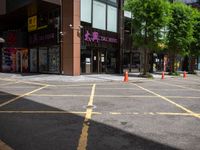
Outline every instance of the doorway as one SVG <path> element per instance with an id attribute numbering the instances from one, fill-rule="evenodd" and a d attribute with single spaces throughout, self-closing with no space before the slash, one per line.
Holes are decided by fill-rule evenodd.
<path id="1" fill-rule="evenodd" d="M 93 64 L 92 69 L 93 67 L 93 73 L 105 73 L 106 71 L 106 51 L 104 50 L 93 50 L 93 53 L 92 58 Z"/>

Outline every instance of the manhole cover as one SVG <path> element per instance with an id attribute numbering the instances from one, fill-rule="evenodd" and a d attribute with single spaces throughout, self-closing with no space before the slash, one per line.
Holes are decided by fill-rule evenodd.
<path id="1" fill-rule="evenodd" d="M 87 106 L 83 106 L 83 108 L 91 109 L 95 109 L 97 107 L 94 105 L 85 105 Z"/>
<path id="2" fill-rule="evenodd" d="M 128 123 L 126 122 L 121 122 L 122 125 L 126 125 Z"/>

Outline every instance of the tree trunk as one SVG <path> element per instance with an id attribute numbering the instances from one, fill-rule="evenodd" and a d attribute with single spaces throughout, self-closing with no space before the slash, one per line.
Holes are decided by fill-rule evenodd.
<path id="1" fill-rule="evenodd" d="M 190 57 L 189 58 L 189 71 L 190 73 L 194 73 L 195 64 L 195 60 L 192 56 Z"/>
<path id="2" fill-rule="evenodd" d="M 148 52 L 147 48 L 144 48 L 144 64 L 143 75 L 146 75 L 148 70 Z"/>
<path id="3" fill-rule="evenodd" d="M 175 65 L 176 59 L 175 50 L 173 50 L 171 57 L 171 64 L 170 68 L 171 66 L 170 72 L 173 73 L 175 72 Z"/>

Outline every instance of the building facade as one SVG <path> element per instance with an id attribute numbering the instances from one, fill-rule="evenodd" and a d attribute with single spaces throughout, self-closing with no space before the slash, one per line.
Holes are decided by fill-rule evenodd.
<path id="1" fill-rule="evenodd" d="M 26 0 L 22 1 L 16 0 L 2 0 L 0 15 L 1 22 L 4 22 L 0 26 L 0 36 L 4 38 L 6 41 L 1 48 L 1 62 L 0 67 L 2 72 L 17 72 L 46 73 L 52 73 L 70 75 L 78 75 L 86 73 L 112 73 L 121 72 L 122 70 L 123 33 L 123 12 L 122 8 L 123 2 L 122 0 Z"/>

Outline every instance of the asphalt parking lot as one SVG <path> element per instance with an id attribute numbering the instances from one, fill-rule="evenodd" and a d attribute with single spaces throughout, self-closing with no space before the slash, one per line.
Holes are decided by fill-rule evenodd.
<path id="1" fill-rule="evenodd" d="M 196 76 L 189 76 L 186 80 L 181 77 L 177 78 L 168 78 L 164 80 L 159 79 L 149 80 L 132 80 L 127 83 L 121 81 L 75 82 L 62 82 L 52 81 L 41 82 L 9 78 L 4 76 L 0 78 L 0 149 L 31 150 L 85 150 L 83 149 L 92 150 L 200 150 L 200 77 Z"/>

